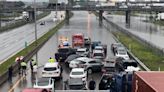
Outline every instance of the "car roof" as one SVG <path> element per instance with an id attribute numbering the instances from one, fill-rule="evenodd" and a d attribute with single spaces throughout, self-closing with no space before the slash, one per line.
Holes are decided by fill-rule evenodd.
<path id="1" fill-rule="evenodd" d="M 52 78 L 43 77 L 42 78 L 38 78 L 37 81 L 43 81 L 41 82 L 48 81 Z"/>
<path id="2" fill-rule="evenodd" d="M 82 68 L 74 68 L 71 70 L 72 72 L 77 71 L 84 71 L 86 69 Z"/>
<path id="3" fill-rule="evenodd" d="M 133 59 L 129 60 L 123 60 L 123 62 L 134 62 L 138 63 L 134 60 Z"/>
<path id="4" fill-rule="evenodd" d="M 117 50 L 126 50 L 125 47 L 118 47 Z"/>
<path id="5" fill-rule="evenodd" d="M 95 46 L 95 50 L 96 48 L 100 49 L 103 49 L 103 46 Z"/>
<path id="6" fill-rule="evenodd" d="M 88 49 L 86 48 L 78 48 L 77 51 L 86 51 Z"/>
<path id="7" fill-rule="evenodd" d="M 94 50 L 93 54 L 94 53 L 103 53 L 103 51 L 101 50 Z"/>
<path id="8" fill-rule="evenodd" d="M 44 67 L 57 67 L 58 66 L 58 62 L 53 62 L 55 63 L 46 63 Z"/>
<path id="9" fill-rule="evenodd" d="M 83 84 L 83 82 L 81 78 L 72 78 L 70 79 L 69 80 L 69 85 L 76 85 Z"/>
<path id="10" fill-rule="evenodd" d="M 85 61 L 89 59 L 88 57 L 80 57 L 75 60 L 78 60 Z"/>
<path id="11" fill-rule="evenodd" d="M 116 63 L 117 62 L 104 62 L 104 67 L 115 67 Z"/>

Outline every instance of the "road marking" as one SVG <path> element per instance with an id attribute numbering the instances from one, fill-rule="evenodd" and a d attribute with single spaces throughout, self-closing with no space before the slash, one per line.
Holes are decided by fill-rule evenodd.
<path id="1" fill-rule="evenodd" d="M 8 92 L 13 92 L 13 91 L 17 86 L 24 77 L 25 79 L 25 76 L 22 77 L 18 80 L 17 81 Z"/>

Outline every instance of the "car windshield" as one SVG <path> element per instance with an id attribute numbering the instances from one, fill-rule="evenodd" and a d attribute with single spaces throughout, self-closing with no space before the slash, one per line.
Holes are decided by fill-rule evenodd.
<path id="1" fill-rule="evenodd" d="M 127 67 L 127 66 L 131 66 L 136 67 L 138 66 L 136 62 L 125 62 L 123 63 L 124 67 L 128 68 Z"/>
<path id="2" fill-rule="evenodd" d="M 126 51 L 124 50 L 119 50 L 118 54 L 119 53 L 121 55 L 126 55 Z"/>
<path id="3" fill-rule="evenodd" d="M 72 72 L 72 75 L 83 75 L 83 72 L 79 71 L 80 72 Z"/>
<path id="4" fill-rule="evenodd" d="M 69 51 L 68 49 L 59 49 L 58 52 L 62 52 L 65 53 Z"/>
<path id="5" fill-rule="evenodd" d="M 47 71 L 54 71 L 58 69 L 55 67 L 45 67 L 44 70 Z"/>
<path id="6" fill-rule="evenodd" d="M 78 54 L 81 54 L 85 52 L 86 51 L 77 51 Z"/>
<path id="7" fill-rule="evenodd" d="M 103 57 L 103 53 L 94 53 L 94 58 L 95 56 L 99 56 Z"/>
<path id="8" fill-rule="evenodd" d="M 115 68 L 113 67 L 104 67 L 104 69 L 108 72 L 114 72 L 115 70 Z"/>

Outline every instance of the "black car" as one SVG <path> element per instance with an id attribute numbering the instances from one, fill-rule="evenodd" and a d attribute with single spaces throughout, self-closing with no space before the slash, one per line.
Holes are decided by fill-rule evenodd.
<path id="1" fill-rule="evenodd" d="M 114 75 L 107 74 L 103 74 L 100 81 L 99 86 L 99 90 L 110 90 L 110 92 L 116 92 L 114 91 L 115 87 L 115 80 L 113 76 Z"/>
<path id="2" fill-rule="evenodd" d="M 76 50 L 72 48 L 66 47 L 68 48 L 59 48 L 57 53 L 55 53 L 55 57 L 57 61 L 65 61 L 69 55 L 76 54 Z"/>
<path id="3" fill-rule="evenodd" d="M 125 71 L 125 68 L 126 70 L 128 66 L 138 67 L 138 65 L 136 61 L 134 60 L 120 60 L 122 61 L 117 61 L 116 64 L 116 69 L 119 71 Z"/>
<path id="4" fill-rule="evenodd" d="M 102 72 L 104 73 L 108 73 L 106 74 L 110 73 L 108 74 L 113 73 L 117 70 L 116 69 L 115 66 L 116 68 L 116 61 L 114 60 L 108 60 L 104 62 L 104 66 L 102 68 Z"/>
<path id="5" fill-rule="evenodd" d="M 65 90 L 86 90 L 87 88 L 86 87 L 86 83 L 84 81 L 83 82 L 81 78 L 72 78 L 68 80 L 65 82 Z"/>

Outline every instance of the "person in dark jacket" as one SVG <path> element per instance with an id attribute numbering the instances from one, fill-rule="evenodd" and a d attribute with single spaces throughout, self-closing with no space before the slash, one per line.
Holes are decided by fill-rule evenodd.
<path id="1" fill-rule="evenodd" d="M 91 90 L 95 90 L 96 86 L 96 83 L 93 79 L 92 77 L 91 80 L 89 83 L 89 89 Z"/>
<path id="2" fill-rule="evenodd" d="M 8 78 L 9 82 L 12 82 L 12 78 L 13 72 L 12 74 L 13 69 L 11 65 L 8 70 Z"/>

